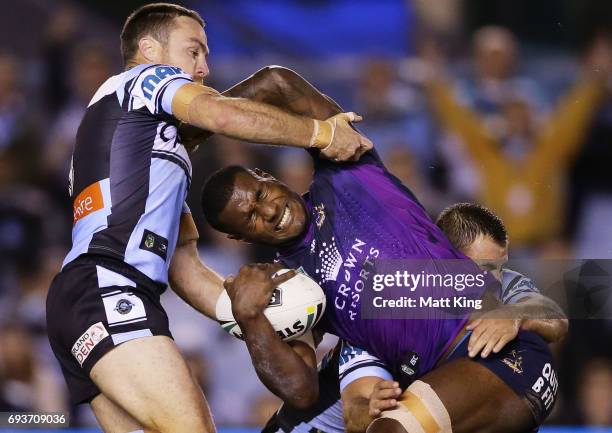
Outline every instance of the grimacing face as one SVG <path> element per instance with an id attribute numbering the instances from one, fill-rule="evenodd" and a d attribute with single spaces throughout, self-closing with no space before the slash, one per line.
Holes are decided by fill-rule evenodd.
<path id="1" fill-rule="evenodd" d="M 494 277 L 501 281 L 502 267 L 508 260 L 508 245 L 500 246 L 491 236 L 487 235 L 479 234 L 477 238 L 472 243 L 461 251 L 476 263 L 478 264 L 481 269 L 486 270 L 492 273 Z"/>
<path id="2" fill-rule="evenodd" d="M 207 60 L 209 53 L 206 34 L 202 26 L 195 20 L 189 17 L 181 16 L 174 19 L 173 25 L 168 33 L 168 39 L 167 43 L 163 45 L 158 63 L 166 64 L 181 68 L 185 73 L 189 74 L 193 77 L 194 81 L 202 83 L 205 78 L 209 75 L 209 70 Z"/>
<path id="3" fill-rule="evenodd" d="M 276 246 L 289 243 L 302 235 L 307 228 L 308 220 L 308 214 L 305 203 L 299 194 L 291 190 L 284 184 L 265 172 L 256 169 L 248 172 L 239 172 L 236 176 L 233 187 L 233 193 L 226 206 L 219 216 L 224 225 L 229 237 L 254 243 Z"/>

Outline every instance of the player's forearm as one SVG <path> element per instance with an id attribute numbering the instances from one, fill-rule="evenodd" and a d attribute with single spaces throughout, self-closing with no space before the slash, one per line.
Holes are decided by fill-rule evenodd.
<path id="1" fill-rule="evenodd" d="M 536 333 L 549 342 L 553 342 L 558 341 L 567 335 L 568 328 L 568 321 L 565 314 L 556 302 L 542 295 L 533 295 L 520 301 L 512 306 L 518 317 L 522 320 L 520 329 L 529 330 Z"/>
<path id="2" fill-rule="evenodd" d="M 368 426 L 374 419 L 369 414 L 369 400 L 364 397 L 355 397 L 344 405 L 344 414 L 345 429 L 347 433 L 361 433 L 365 432 Z"/>
<path id="3" fill-rule="evenodd" d="M 557 342 L 563 339 L 567 334 L 569 326 L 569 321 L 566 319 L 525 319 L 521 325 L 521 329 L 528 330 L 536 333 L 550 343 Z"/>
<path id="4" fill-rule="evenodd" d="M 216 321 L 215 310 L 216 302 L 223 288 L 223 279 L 216 273 L 201 262 L 198 256 L 195 242 L 177 247 L 169 272 L 170 285 L 174 292 L 186 302 L 199 312 Z"/>
<path id="5" fill-rule="evenodd" d="M 275 332 L 270 323 L 261 313 L 257 317 L 246 320 L 238 320 L 241 329 L 254 366 L 258 376 L 267 388 L 289 405 L 299 409 L 304 409 L 312 405 L 318 397 L 318 379 L 316 369 L 312 366 L 307 365 L 303 359 L 286 343 L 281 340 Z"/>
<path id="6" fill-rule="evenodd" d="M 230 98 L 222 96 L 199 95 L 189 105 L 189 123 L 197 127 L 238 139 L 255 142 L 290 146 L 306 148 L 310 146 L 314 128 L 314 123 L 311 119 L 290 114 L 270 105 L 257 102 L 242 98 Z"/>

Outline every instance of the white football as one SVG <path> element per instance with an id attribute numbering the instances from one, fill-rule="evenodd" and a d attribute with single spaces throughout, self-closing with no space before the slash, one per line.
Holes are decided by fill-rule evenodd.
<path id="1" fill-rule="evenodd" d="M 299 271 L 294 277 L 282 283 L 274 289 L 270 302 L 264 313 L 278 335 L 285 341 L 290 341 L 303 335 L 317 324 L 325 311 L 326 301 L 325 295 L 321 287 L 314 280 Z M 242 331 L 233 317 L 230 298 L 225 290 L 221 294 L 216 305 L 216 316 L 223 329 L 230 334 L 238 338 L 243 339 Z M 277 275 L 285 273 L 288 269 L 278 270 Z"/>

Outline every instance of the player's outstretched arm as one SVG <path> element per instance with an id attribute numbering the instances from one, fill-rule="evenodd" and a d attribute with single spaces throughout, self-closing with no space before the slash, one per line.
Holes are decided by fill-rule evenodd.
<path id="1" fill-rule="evenodd" d="M 358 159 L 362 147 L 371 148 L 371 142 L 350 127 L 349 121 L 359 121 L 360 117 L 350 113 L 346 118 L 343 116 L 333 121 L 323 121 L 291 114 L 271 105 L 239 97 L 229 97 L 221 94 L 210 88 L 193 83 L 189 83 L 178 89 L 172 100 L 172 112 L 179 120 L 193 126 L 239 139 L 256 142 L 292 146 L 305 148 L 312 147 L 320 148 L 325 156 L 339 160 L 353 160 Z"/>
<path id="2" fill-rule="evenodd" d="M 169 268 L 170 287 L 186 302 L 198 311 L 216 321 L 215 310 L 216 303 L 223 288 L 223 279 L 216 273 L 202 263 L 198 255 L 197 248 L 198 232 L 192 217 L 190 213 L 182 213 L 177 246 Z"/>
<path id="3" fill-rule="evenodd" d="M 281 340 L 263 313 L 269 302 L 273 289 L 279 284 L 294 276 L 293 271 L 276 277 L 271 277 L 281 266 L 270 264 L 244 265 L 236 277 L 229 277 L 225 282 L 225 287 L 232 303 L 232 312 L 240 327 L 258 377 L 267 388 L 289 405 L 299 409 L 305 409 L 312 405 L 318 397 L 318 379 L 314 349 L 301 342 L 296 342 L 293 347 Z"/>
<path id="4" fill-rule="evenodd" d="M 538 334 L 550 343 L 561 341 L 567 335 L 569 327 L 569 322 L 566 315 L 558 304 L 548 297 L 538 294 L 533 294 L 520 301 L 516 305 L 520 307 L 525 318 L 521 325 L 521 329 L 529 330 Z"/>
<path id="5" fill-rule="evenodd" d="M 505 345 L 516 337 L 521 329 L 533 331 L 549 342 L 555 342 L 564 338 L 568 330 L 568 320 L 561 308 L 552 300 L 538 293 L 534 292 L 512 304 L 507 304 L 486 313 L 468 325 L 467 329 L 472 331 L 468 345 L 468 353 L 470 357 L 475 357 L 480 353 L 481 357 L 485 358 L 491 353 L 498 353 Z"/>
<path id="6" fill-rule="evenodd" d="M 334 101 L 315 87 L 295 71 L 281 66 L 274 65 L 262 68 L 250 76 L 221 93 L 224 97 L 243 98 L 253 101 L 271 105 L 293 114 L 319 120 L 325 120 L 343 112 L 342 108 Z M 213 133 L 184 124 L 181 127 L 181 135 L 188 140 L 191 136 L 198 143 L 203 142 Z"/>

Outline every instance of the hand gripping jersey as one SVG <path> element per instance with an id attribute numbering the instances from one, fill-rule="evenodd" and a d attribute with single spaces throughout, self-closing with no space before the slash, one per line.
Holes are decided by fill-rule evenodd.
<path id="1" fill-rule="evenodd" d="M 167 284 L 167 271 L 177 240 L 181 211 L 187 211 L 184 204 L 191 178 L 191 164 L 186 150 L 180 141 L 177 131 L 178 122 L 172 115 L 171 105 L 173 96 L 179 88 L 193 79 L 178 68 L 162 65 L 139 65 L 121 74 L 109 78 L 98 90 L 91 101 L 78 129 L 70 176 L 70 191 L 74 214 L 71 249 L 64 261 L 64 266 L 85 253 L 109 256 L 131 265 L 152 280 L 163 284 Z"/>
<path id="2" fill-rule="evenodd" d="M 386 259 L 421 259 L 432 260 L 440 273 L 445 271 L 444 259 L 463 259 L 467 268 L 477 269 L 476 265 L 456 250 L 429 217 L 412 193 L 387 171 L 375 153 L 371 152 L 362 157 L 358 164 L 336 164 L 320 159 L 316 159 L 314 179 L 305 200 L 312 216 L 306 234 L 298 243 L 279 251 L 278 258 L 289 267 L 301 268 L 322 285 L 327 297 L 327 309 L 321 325 L 325 331 L 334 334 L 356 346 L 363 348 L 389 365 L 397 368 L 406 358 L 418 361 L 415 378 L 429 371 L 443 354 L 466 322 L 468 314 L 452 318 L 444 317 L 439 309 L 429 308 L 427 319 L 361 319 L 361 304 L 365 281 L 372 276 L 364 268 L 369 263 Z M 449 296 L 456 294 L 452 287 L 446 290 Z M 478 297 L 484 293 L 484 287 L 481 292 L 471 294 Z"/>
<path id="3" fill-rule="evenodd" d="M 325 356 L 319 365 L 319 398 L 315 404 L 307 410 L 298 410 L 284 404 L 273 416 L 261 433 L 309 433 L 315 431 L 330 433 L 341 433 L 345 431 L 344 425 L 341 392 L 351 383 L 361 378 L 370 376 L 382 378 L 384 380 L 393 380 L 392 375 L 381 361 L 360 348 L 349 345 L 346 341 L 341 340 L 333 350 Z M 515 271 L 508 269 L 503 269 L 501 291 L 498 295 L 504 304 L 515 304 L 518 300 L 540 293 L 531 279 Z"/>

